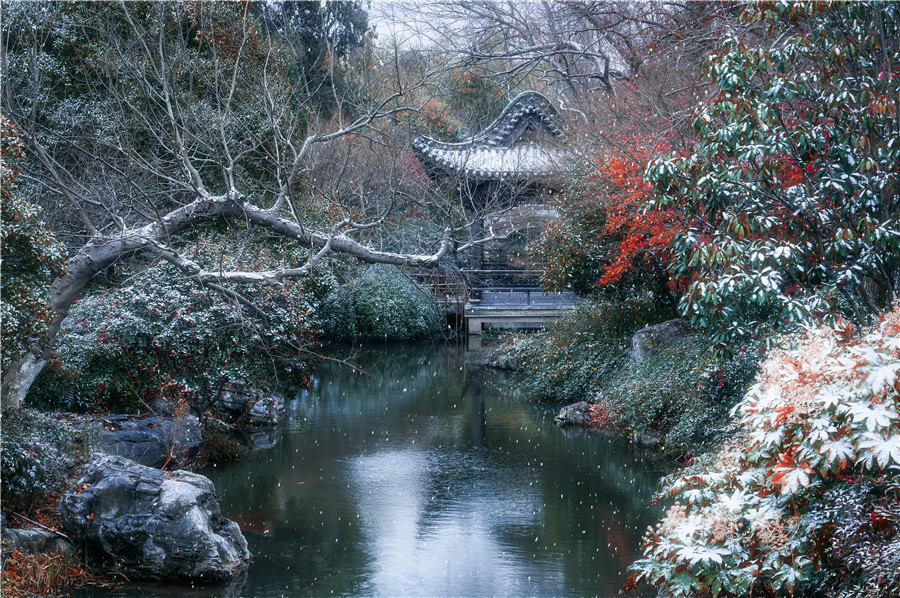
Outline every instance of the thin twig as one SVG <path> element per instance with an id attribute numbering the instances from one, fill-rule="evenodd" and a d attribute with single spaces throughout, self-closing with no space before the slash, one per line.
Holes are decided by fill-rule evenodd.
<path id="1" fill-rule="evenodd" d="M 50 528 L 26 517 L 16 512 L 11 513 L 31 524 L 32 524 L 45 530 L 55 534 L 65 539 L 74 544 L 74 541 L 68 536 L 56 530 Z"/>

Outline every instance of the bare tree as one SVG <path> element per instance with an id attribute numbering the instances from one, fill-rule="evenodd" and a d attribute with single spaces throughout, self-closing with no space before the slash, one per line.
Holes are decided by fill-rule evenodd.
<path id="1" fill-rule="evenodd" d="M 306 276 L 329 252 L 343 252 L 364 262 L 417 266 L 432 266 L 449 251 L 456 228 L 448 224 L 440 243 L 425 255 L 381 251 L 360 241 L 358 234 L 382 222 L 394 203 L 348 205 L 346 196 L 335 202 L 337 218 L 324 227 L 313 227 L 303 212 L 303 195 L 317 184 L 309 180 L 314 158 L 330 155 L 318 149 L 342 139 L 387 145 L 386 133 L 378 125 L 393 116 L 418 109 L 415 94 L 434 73 L 412 82 L 397 79 L 400 73 L 390 54 L 380 57 L 392 89 L 360 89 L 334 96 L 333 113 L 324 115 L 309 104 L 309 95 L 294 85 L 297 68 L 279 37 L 262 33 L 249 4 L 187 3 L 65 5 L 50 3 L 5 3 L 1 62 L 4 74 L 3 111 L 24 133 L 34 164 L 22 177 L 49 200 L 44 202 L 72 252 L 63 275 L 50 288 L 51 322 L 46 336 L 36 340 L 2 376 L 3 405 L 19 406 L 50 355 L 61 324 L 75 299 L 95 276 L 120 260 L 142 254 L 172 263 L 188 278 L 245 304 L 232 283 L 281 284 L 285 278 Z M 208 271 L 178 248 L 180 233 L 220 218 L 236 219 L 293 239 L 310 248 L 308 261 L 293 267 L 266 271 Z M 330 189 L 349 167 L 332 163 Z"/>
<path id="2" fill-rule="evenodd" d="M 405 31 L 413 31 L 435 51 L 458 62 L 514 92 L 526 89 L 539 89 L 584 124 L 582 130 L 599 132 L 609 129 L 610 120 L 620 116 L 637 121 L 664 120 L 683 125 L 704 91 L 698 87 L 701 58 L 721 36 L 723 29 L 734 26 L 735 3 L 713 2 L 626 2 L 605 0 L 561 2 L 507 2 L 482 0 L 414 3 L 404 10 L 415 24 L 407 24 Z"/>

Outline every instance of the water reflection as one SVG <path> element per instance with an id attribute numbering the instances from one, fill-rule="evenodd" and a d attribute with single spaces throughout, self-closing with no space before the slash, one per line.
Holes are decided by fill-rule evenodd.
<path id="1" fill-rule="evenodd" d="M 625 566 L 638 556 L 639 536 L 659 514 L 647 508 L 657 477 L 643 462 L 600 436 L 583 434 L 566 435 L 552 426 L 552 415 L 486 383 L 493 374 L 468 365 L 461 349 L 428 346 L 379 348 L 355 358 L 361 372 L 338 362 L 323 363 L 310 390 L 288 403 L 288 414 L 278 445 L 245 461 L 205 472 L 216 484 L 223 512 L 234 513 L 249 527 L 247 537 L 255 559 L 239 595 L 260 597 L 325 595 L 368 596 L 615 596 L 625 579 Z"/>

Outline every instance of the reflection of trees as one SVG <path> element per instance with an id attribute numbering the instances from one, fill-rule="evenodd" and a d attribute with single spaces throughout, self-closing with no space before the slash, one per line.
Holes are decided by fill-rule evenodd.
<path id="1" fill-rule="evenodd" d="M 265 548 L 267 567 L 282 568 L 296 579 L 296 588 L 312 588 L 312 592 L 349 592 L 376 568 L 392 561 L 377 550 L 391 541 L 409 542 L 426 561 L 430 554 L 417 543 L 470 542 L 476 552 L 502 556 L 512 575 L 524 571 L 550 588 L 564 582 L 568 588 L 612 587 L 620 581 L 627 559 L 636 555 L 641 531 L 657 517 L 648 507 L 657 479 L 641 462 L 605 438 L 589 435 L 568 438 L 552 425 L 550 414 L 499 394 L 483 380 L 487 372 L 465 366 L 464 353 L 445 347 L 381 348 L 354 358 L 364 375 L 338 363 L 325 363 L 319 371 L 319 385 L 290 405 L 293 429 L 276 448 L 213 475 L 226 512 L 263 512 L 278 519 L 278 528 L 273 538 L 250 537 L 251 543 Z M 400 514 L 405 526 L 399 531 L 383 518 Z M 402 490 L 403 500 L 391 498 Z"/>

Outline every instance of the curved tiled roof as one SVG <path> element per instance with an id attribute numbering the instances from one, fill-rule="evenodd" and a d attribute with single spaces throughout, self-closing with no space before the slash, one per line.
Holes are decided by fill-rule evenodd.
<path id="1" fill-rule="evenodd" d="M 514 98 L 501 113 L 486 129 L 467 140 L 455 143 L 442 142 L 421 134 L 414 139 L 412 147 L 420 162 L 434 174 L 440 176 L 464 176 L 468 179 L 477 181 L 498 180 L 531 180 L 556 174 L 561 171 L 567 159 L 567 151 L 544 144 L 515 144 L 521 135 L 530 128 L 544 132 L 548 137 L 563 140 L 565 135 L 555 121 L 556 110 L 546 97 L 536 91 L 527 91 Z"/>

